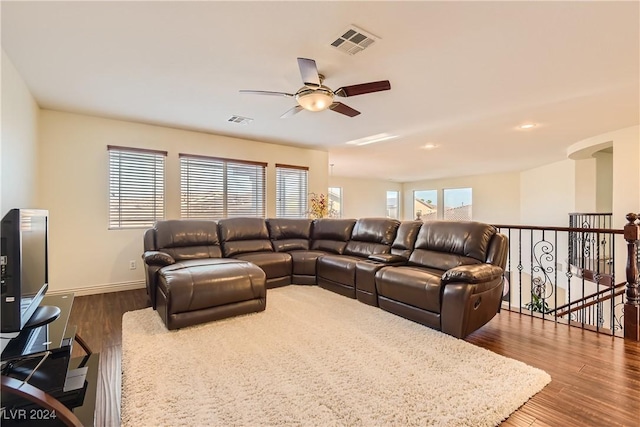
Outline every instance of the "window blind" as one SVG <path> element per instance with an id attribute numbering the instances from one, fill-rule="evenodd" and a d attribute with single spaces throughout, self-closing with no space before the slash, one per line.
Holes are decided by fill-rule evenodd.
<path id="1" fill-rule="evenodd" d="M 303 218 L 307 216 L 308 180 L 308 168 L 276 164 L 276 216 L 282 218 Z"/>
<path id="2" fill-rule="evenodd" d="M 109 228 L 142 228 L 152 226 L 155 221 L 163 219 L 165 207 L 164 190 L 165 162 L 166 152 L 113 146 L 108 146 L 109 158 Z"/>
<path id="3" fill-rule="evenodd" d="M 181 216 L 185 218 L 218 219 L 230 217 L 265 217 L 265 172 L 266 164 L 262 163 L 180 154 L 181 174 Z"/>

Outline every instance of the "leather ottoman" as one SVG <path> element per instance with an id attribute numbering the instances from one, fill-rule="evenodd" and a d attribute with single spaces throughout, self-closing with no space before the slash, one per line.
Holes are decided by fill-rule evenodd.
<path id="1" fill-rule="evenodd" d="M 170 330 L 221 319 L 247 313 L 263 311 L 266 306 L 266 277 L 264 271 L 250 262 L 233 259 L 218 258 L 186 261 L 179 262 L 162 268 L 160 272 L 156 298 L 157 302 L 157 310 L 166 326 Z"/>

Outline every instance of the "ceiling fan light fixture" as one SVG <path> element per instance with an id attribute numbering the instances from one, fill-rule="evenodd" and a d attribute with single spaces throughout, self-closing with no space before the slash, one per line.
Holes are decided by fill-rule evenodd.
<path id="1" fill-rule="evenodd" d="M 332 91 L 322 88 L 312 89 L 300 91 L 296 95 L 296 99 L 299 105 L 306 110 L 315 112 L 322 111 L 330 107 L 333 102 L 334 95 Z"/>

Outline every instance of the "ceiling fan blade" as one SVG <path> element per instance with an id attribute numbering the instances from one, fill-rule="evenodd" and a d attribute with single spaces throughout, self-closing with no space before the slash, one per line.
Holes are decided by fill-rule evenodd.
<path id="1" fill-rule="evenodd" d="M 299 106 L 301 105 L 297 105 L 295 106 L 279 117 L 282 118 L 287 118 L 292 116 L 303 110 L 303 107 Z"/>
<path id="2" fill-rule="evenodd" d="M 302 80 L 305 85 L 319 87 L 321 84 L 320 79 L 315 60 L 311 59 L 303 58 L 297 58 Z"/>
<path id="3" fill-rule="evenodd" d="M 261 95 L 281 96 L 288 97 L 294 97 L 294 95 L 292 94 L 281 92 L 266 91 L 248 90 L 241 90 L 238 92 L 243 93 Z"/>
<path id="4" fill-rule="evenodd" d="M 335 102 L 331 104 L 329 108 L 334 111 L 350 117 L 353 117 L 358 115 L 362 113 L 340 102 Z"/>
<path id="5" fill-rule="evenodd" d="M 342 87 L 333 92 L 334 94 L 342 97 L 346 97 L 353 96 L 375 92 L 389 90 L 391 89 L 390 83 L 387 79 L 383 81 L 379 81 L 373 82 Z"/>

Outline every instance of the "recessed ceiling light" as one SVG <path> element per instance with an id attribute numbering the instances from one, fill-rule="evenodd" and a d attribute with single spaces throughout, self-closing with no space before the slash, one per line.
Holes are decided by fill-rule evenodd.
<path id="1" fill-rule="evenodd" d="M 524 130 L 528 129 L 532 129 L 532 128 L 536 127 L 536 124 L 532 123 L 527 123 L 520 125 L 519 128 Z"/>
<path id="2" fill-rule="evenodd" d="M 424 145 L 421 148 L 428 150 L 431 150 L 436 148 L 440 146 L 437 144 L 432 143 L 428 143 Z"/>
<path id="3" fill-rule="evenodd" d="M 382 133 L 374 135 L 346 142 L 346 144 L 351 145 L 357 145 L 359 146 L 371 144 L 388 140 L 393 139 L 398 137 L 398 135 L 394 135 L 387 133 Z"/>

